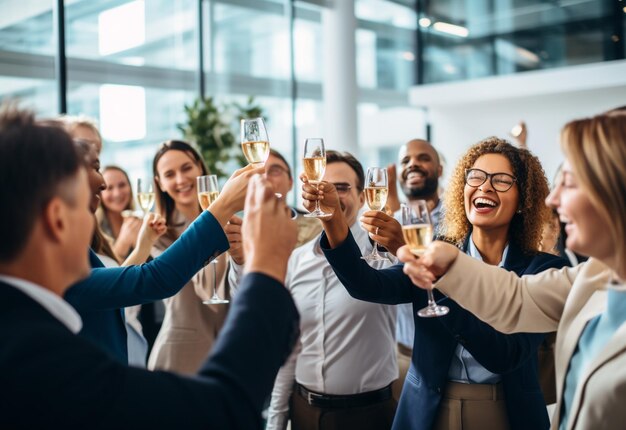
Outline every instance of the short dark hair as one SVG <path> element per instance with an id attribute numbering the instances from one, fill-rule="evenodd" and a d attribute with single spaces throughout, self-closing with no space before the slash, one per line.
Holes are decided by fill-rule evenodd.
<path id="1" fill-rule="evenodd" d="M 270 155 L 272 155 L 280 159 L 287 167 L 287 172 L 289 179 L 292 179 L 292 175 L 291 168 L 289 164 L 282 154 L 280 153 L 276 150 L 272 148 L 270 148 Z"/>
<path id="2" fill-rule="evenodd" d="M 357 191 L 362 192 L 364 188 L 365 178 L 363 167 L 360 162 L 351 154 L 347 152 L 341 152 L 333 150 L 326 150 L 326 163 L 329 164 L 339 162 L 343 162 L 349 165 L 356 174 L 357 176 Z"/>
<path id="3" fill-rule="evenodd" d="M 52 121 L 37 122 L 33 112 L 20 109 L 14 104 L 6 104 L 0 108 L 0 171 L 3 179 L 0 183 L 0 197 L 3 207 L 0 213 L 0 261 L 7 262 L 17 257 L 27 242 L 37 218 L 51 199 L 57 196 L 71 204 L 75 204 L 74 195 L 66 190 L 70 180 L 74 179 L 79 170 L 83 165 L 70 136 L 65 132 L 60 124 Z"/>

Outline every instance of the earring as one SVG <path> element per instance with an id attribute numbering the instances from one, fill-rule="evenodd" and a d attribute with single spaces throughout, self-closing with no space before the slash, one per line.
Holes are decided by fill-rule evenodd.
<path id="1" fill-rule="evenodd" d="M 517 214 L 521 214 L 522 213 L 522 209 L 518 209 L 516 212 Z"/>

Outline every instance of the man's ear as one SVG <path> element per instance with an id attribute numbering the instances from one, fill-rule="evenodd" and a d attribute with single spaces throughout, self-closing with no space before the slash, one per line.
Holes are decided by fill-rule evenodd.
<path id="1" fill-rule="evenodd" d="M 42 223 L 46 236 L 51 240 L 55 242 L 62 242 L 69 228 L 68 208 L 68 204 L 59 197 L 53 197 L 43 210 L 42 217 Z"/>
<path id="2" fill-rule="evenodd" d="M 442 176 L 443 170 L 443 166 L 440 164 L 438 167 L 437 171 L 438 171 L 437 177 L 440 178 Z"/>

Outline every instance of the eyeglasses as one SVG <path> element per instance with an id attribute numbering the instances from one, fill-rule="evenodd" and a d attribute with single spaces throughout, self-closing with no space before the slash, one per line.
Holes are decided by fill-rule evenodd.
<path id="1" fill-rule="evenodd" d="M 468 186 L 476 188 L 484 184 L 488 178 L 493 189 L 499 192 L 506 192 L 516 183 L 517 179 L 513 176 L 507 173 L 494 173 L 490 174 L 480 169 L 474 168 L 465 170 L 465 182 Z"/>
<path id="2" fill-rule="evenodd" d="M 289 171 L 281 166 L 277 165 L 272 165 L 266 170 L 266 174 L 269 176 L 278 176 L 282 174 L 283 173 L 287 173 L 289 176 Z"/>
<path id="3" fill-rule="evenodd" d="M 351 185 L 344 183 L 336 183 L 332 184 L 334 185 L 336 189 L 338 194 L 345 194 L 349 192 L 352 187 L 351 186 Z"/>

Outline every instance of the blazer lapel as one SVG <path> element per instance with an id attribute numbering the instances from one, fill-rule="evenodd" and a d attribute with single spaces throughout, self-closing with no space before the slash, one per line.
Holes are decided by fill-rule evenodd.
<path id="1" fill-rule="evenodd" d="M 583 374 L 575 395 L 572 406 L 572 415 L 570 418 L 568 427 L 573 428 L 580 412 L 580 406 L 585 396 L 585 392 L 586 386 L 591 376 L 601 367 L 614 358 L 622 353 L 626 350 L 626 323 L 622 323 L 618 330 L 614 333 L 600 353 L 590 364 Z M 606 295 L 604 299 L 606 304 Z"/>
<path id="2" fill-rule="evenodd" d="M 602 290 L 596 290 L 588 299 L 578 313 L 576 317 L 563 333 L 559 327 L 558 336 L 563 336 L 564 341 L 559 356 L 555 359 L 558 361 L 557 368 L 564 369 L 557 382 L 557 390 L 559 397 L 557 404 L 557 413 L 560 413 L 560 409 L 562 405 L 562 396 L 566 377 L 571 359 L 577 348 L 579 339 L 588 322 L 606 309 L 606 291 Z M 572 428 L 572 425 L 575 421 L 579 411 L 581 399 L 581 395 L 587 375 L 579 383 L 575 393 L 568 421 L 568 428 Z"/>

